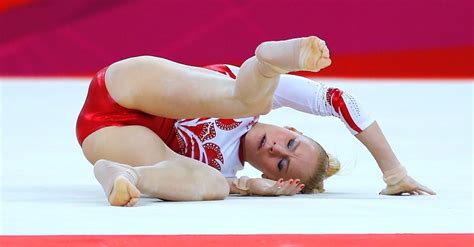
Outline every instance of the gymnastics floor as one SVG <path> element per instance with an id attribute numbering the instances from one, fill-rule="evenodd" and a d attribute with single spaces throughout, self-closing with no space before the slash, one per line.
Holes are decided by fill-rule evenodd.
<path id="1" fill-rule="evenodd" d="M 355 139 L 338 119 L 318 117 L 285 109 L 281 109 L 260 118 L 262 122 L 293 126 L 320 142 L 328 152 L 336 155 L 344 165 L 341 174 L 325 181 L 326 193 L 285 197 L 250 197 L 232 196 L 222 201 L 190 202 L 165 202 L 152 198 L 142 198 L 134 208 L 110 207 L 92 172 L 92 167 L 84 158 L 75 137 L 75 121 L 87 94 L 88 79 L 57 79 L 0 78 L 1 101 L 0 124 L 1 163 L 0 246 L 249 246 L 473 246 L 473 100 L 474 83 L 467 80 L 389 80 L 320 79 L 325 83 L 341 87 L 354 93 L 383 129 L 394 150 L 413 178 L 436 191 L 437 196 L 382 196 L 377 194 L 384 186 L 380 170 L 367 150 Z M 248 165 L 239 175 L 258 177 L 260 173 Z"/>

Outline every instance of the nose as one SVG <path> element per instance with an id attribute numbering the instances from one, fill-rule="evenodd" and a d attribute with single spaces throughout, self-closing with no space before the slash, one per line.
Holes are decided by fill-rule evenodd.
<path id="1" fill-rule="evenodd" d="M 269 153 L 275 155 L 282 155 L 286 156 L 289 155 L 289 151 L 283 147 L 281 145 L 274 142 L 273 145 L 271 145 L 269 149 Z"/>

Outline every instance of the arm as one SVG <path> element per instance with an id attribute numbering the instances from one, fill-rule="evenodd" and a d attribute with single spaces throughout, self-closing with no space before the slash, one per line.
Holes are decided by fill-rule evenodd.
<path id="1" fill-rule="evenodd" d="M 401 164 L 392 150 L 382 131 L 376 122 L 370 125 L 370 126 L 360 133 L 356 135 L 356 138 L 365 145 L 375 159 L 383 174 L 384 180 L 388 186 L 379 194 L 392 195 L 404 193 L 417 194 L 427 193 L 435 196 L 435 192 L 427 187 L 420 184 L 408 175 L 406 169 Z"/>
<path id="2" fill-rule="evenodd" d="M 435 194 L 435 192 L 426 187 L 419 184 L 407 175 L 405 168 L 401 165 L 377 123 L 364 109 L 356 98 L 348 93 L 336 88 L 331 88 L 306 78 L 292 75 L 281 75 L 278 87 L 273 98 L 273 109 L 285 106 L 299 111 L 321 116 L 333 116 L 338 118 L 343 121 L 352 134 L 368 149 L 376 161 L 384 176 L 384 180 L 387 184 L 387 188 L 380 193 L 385 194 L 399 194 L 403 192 L 418 194 L 425 192 L 431 194 Z M 230 69 L 238 69 L 235 66 Z"/>
<path id="3" fill-rule="evenodd" d="M 387 174 L 388 171 L 401 167 L 401 165 L 399 161 L 392 150 L 382 131 L 376 122 L 375 122 L 361 132 L 355 135 L 358 140 L 365 145 L 375 159 L 382 173 Z"/>
<path id="4" fill-rule="evenodd" d="M 418 183 L 408 175 L 406 170 L 401 164 L 392 150 L 389 144 L 375 120 L 366 112 L 356 97 L 339 89 L 327 87 L 322 84 L 310 81 L 311 80 L 291 75 L 282 75 L 274 99 L 274 107 L 288 106 L 294 109 L 316 115 L 338 117 L 355 136 L 370 152 L 376 161 L 383 174 L 384 181 L 388 185 L 380 194 L 399 194 L 403 193 L 418 194 L 428 193 L 429 194 L 436 194 L 432 190 Z"/>
<path id="5" fill-rule="evenodd" d="M 304 77 L 286 74 L 281 76 L 277 88 L 273 97 L 273 109 L 284 107 L 289 107 L 298 111 L 307 113 L 318 116 L 333 116 L 339 118 L 346 126 L 353 135 L 357 134 L 366 128 L 375 121 L 361 106 L 357 98 L 348 93 L 336 88 L 332 88 Z M 234 74 L 238 72 L 240 68 L 233 66 L 228 66 Z"/>
<path id="6" fill-rule="evenodd" d="M 273 109 L 284 107 L 289 107 L 298 111 L 307 113 L 318 116 L 333 116 L 339 118 L 346 126 L 353 135 L 357 134 L 361 132 L 375 121 L 364 109 L 357 98 L 352 95 L 337 88 L 332 88 L 304 77 L 286 74 L 281 76 L 277 88 L 273 97 Z M 233 66 L 228 66 L 234 74 L 238 72 L 240 68 Z"/>

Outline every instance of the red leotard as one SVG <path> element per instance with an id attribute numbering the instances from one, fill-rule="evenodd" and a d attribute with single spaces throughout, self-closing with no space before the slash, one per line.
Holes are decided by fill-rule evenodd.
<path id="1" fill-rule="evenodd" d="M 173 127 L 176 120 L 152 115 L 136 110 L 128 109 L 119 105 L 110 95 L 107 90 L 105 82 L 105 74 L 107 67 L 98 72 L 92 80 L 90 84 L 86 100 L 77 120 L 76 127 L 76 136 L 81 146 L 85 138 L 94 132 L 102 128 L 110 126 L 117 126 L 140 125 L 148 128 L 157 134 L 172 150 L 177 151 L 179 147 L 175 128 Z"/>

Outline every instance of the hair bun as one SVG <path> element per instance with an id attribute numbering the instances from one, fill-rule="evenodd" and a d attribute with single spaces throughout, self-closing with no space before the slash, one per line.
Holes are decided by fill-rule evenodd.
<path id="1" fill-rule="evenodd" d="M 329 156 L 328 163 L 328 167 L 326 171 L 325 176 L 326 178 L 330 177 L 335 174 L 339 172 L 341 167 L 340 161 L 334 156 L 333 155 L 328 153 L 328 158 Z"/>

